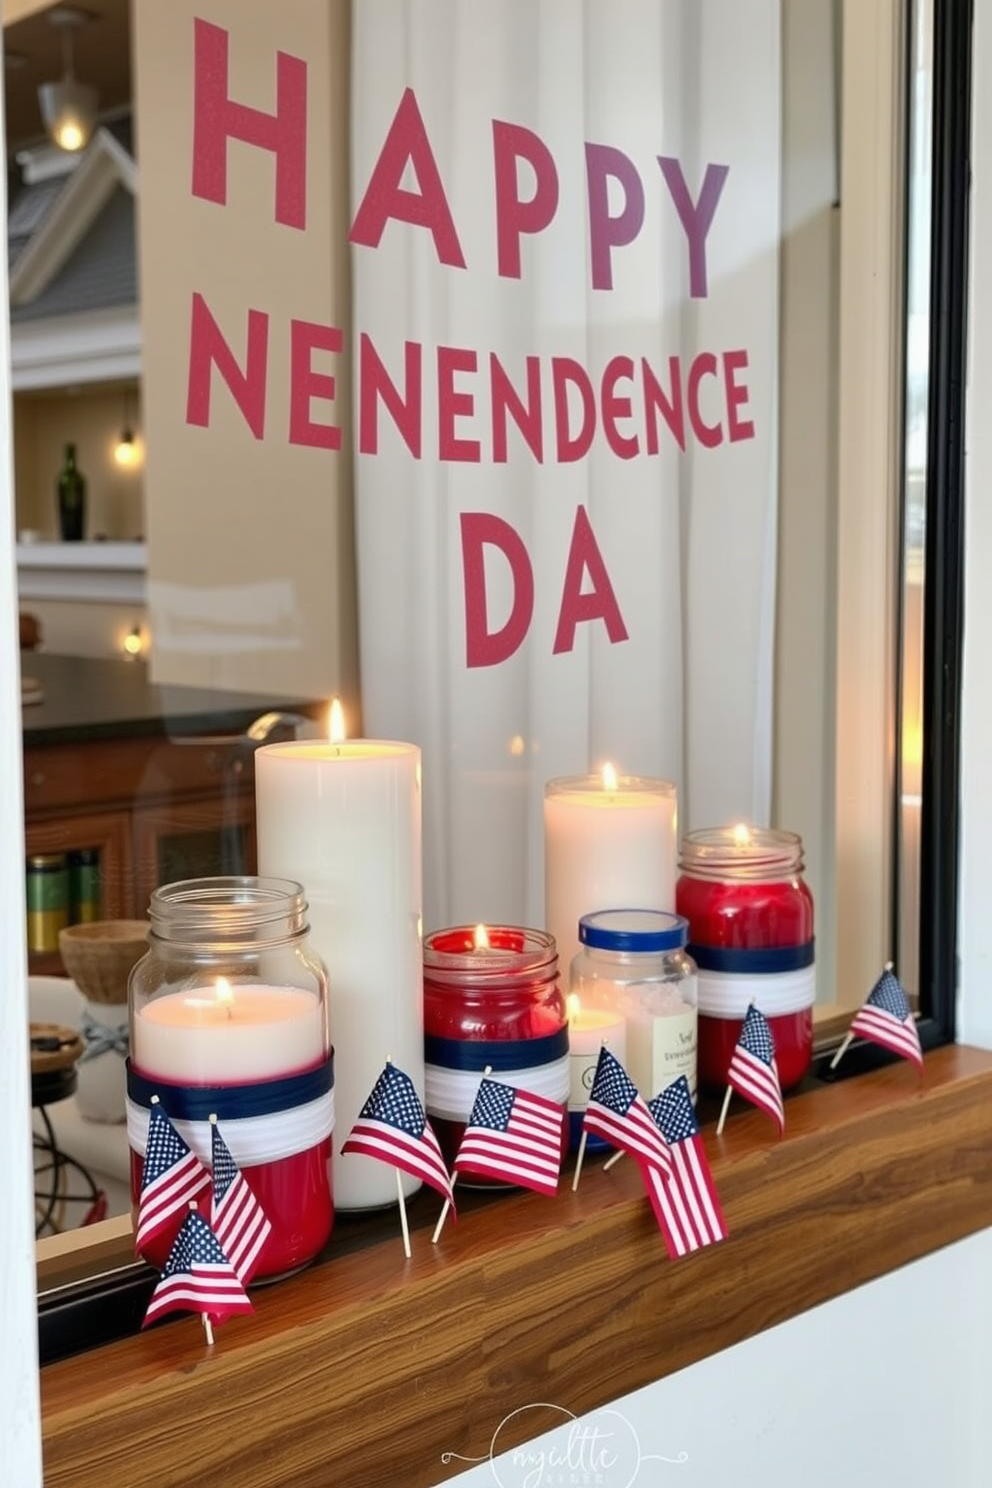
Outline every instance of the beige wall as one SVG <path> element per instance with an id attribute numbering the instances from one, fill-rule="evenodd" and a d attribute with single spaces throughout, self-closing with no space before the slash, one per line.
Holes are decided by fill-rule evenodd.
<path id="1" fill-rule="evenodd" d="M 136 0 L 133 12 L 137 149 L 141 163 L 140 228 L 151 623 L 155 638 L 153 666 L 157 679 L 325 696 L 341 692 L 357 717 L 355 609 L 350 464 L 347 454 L 289 444 L 289 322 L 293 317 L 343 327 L 347 346 L 347 6 L 337 0 L 293 0 L 251 8 L 250 22 L 238 0 Z M 191 196 L 193 16 L 231 31 L 231 97 L 271 113 L 275 106 L 276 49 L 304 58 L 309 66 L 308 213 L 304 232 L 273 221 L 274 165 L 272 154 L 237 142 L 228 144 L 228 204 L 223 206 Z M 184 421 L 192 294 L 201 293 L 239 359 L 243 356 L 249 307 L 269 315 L 266 437 L 256 441 L 221 378 L 213 374 L 210 428 L 192 428 Z M 317 356 L 315 366 L 338 374 L 337 404 L 315 404 L 313 419 L 349 425 L 345 360 Z"/>
<path id="2" fill-rule="evenodd" d="M 57 511 L 54 487 L 67 441 L 77 445 L 77 465 L 87 479 L 87 537 L 103 536 L 110 539 L 131 540 L 144 536 L 143 468 L 140 462 L 124 469 L 114 461 L 114 450 L 123 428 L 126 408 L 134 429 L 141 429 L 136 389 L 130 390 L 126 403 L 124 389 L 87 388 L 53 393 L 19 393 L 14 396 L 14 421 L 16 520 L 18 533 L 30 528 L 43 537 L 58 537 Z"/>

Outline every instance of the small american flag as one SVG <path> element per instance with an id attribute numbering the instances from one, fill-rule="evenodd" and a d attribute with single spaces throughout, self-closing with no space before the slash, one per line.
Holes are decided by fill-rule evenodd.
<path id="1" fill-rule="evenodd" d="M 555 1194 L 560 1173 L 563 1131 L 563 1108 L 562 1103 L 483 1077 L 454 1164 L 455 1174 L 466 1173 L 489 1177 L 551 1195 Z"/>
<path id="2" fill-rule="evenodd" d="M 641 1164 L 667 1173 L 672 1165 L 666 1143 L 645 1103 L 623 1066 L 604 1045 L 600 1051 L 593 1083 L 583 1122 L 583 1130 L 602 1137 L 614 1146 L 634 1157 Z"/>
<path id="3" fill-rule="evenodd" d="M 775 1056 L 773 1036 L 767 1020 L 753 1002 L 748 1009 L 727 1072 L 727 1083 L 743 1097 L 773 1117 L 781 1133 L 785 1124 L 784 1106 Z"/>
<path id="4" fill-rule="evenodd" d="M 682 1076 L 648 1103 L 651 1114 L 669 1147 L 672 1166 L 667 1178 L 653 1168 L 645 1172 L 646 1186 L 670 1256 L 676 1258 L 726 1238 L 727 1228 L 712 1178 L 693 1108 L 688 1081 Z"/>
<path id="5" fill-rule="evenodd" d="M 244 1286 L 248 1285 L 272 1226 L 241 1170 L 237 1166 L 220 1132 L 215 1118 L 212 1118 L 212 1163 L 213 1185 L 211 1220 L 215 1236 Z"/>
<path id="6" fill-rule="evenodd" d="M 341 1149 L 342 1153 L 353 1153 L 369 1156 L 388 1163 L 428 1183 L 453 1205 L 451 1181 L 436 1137 L 411 1079 L 394 1065 L 387 1062 Z"/>
<path id="7" fill-rule="evenodd" d="M 167 1313 L 174 1311 L 192 1311 L 206 1315 L 212 1322 L 223 1323 L 229 1316 L 253 1311 L 253 1307 L 231 1263 L 209 1225 L 196 1210 L 188 1212 L 175 1240 L 161 1276 L 150 1299 L 142 1326 Z"/>
<path id="8" fill-rule="evenodd" d="M 193 1153 L 173 1125 L 157 1100 L 151 1104 L 135 1234 L 135 1247 L 138 1252 L 188 1210 L 189 1202 L 211 1186 L 210 1173 Z"/>
<path id="9" fill-rule="evenodd" d="M 849 1033 L 859 1035 L 912 1061 L 922 1070 L 923 1058 L 918 1031 L 904 990 L 890 968 L 886 967 L 867 999 L 851 1023 Z"/>

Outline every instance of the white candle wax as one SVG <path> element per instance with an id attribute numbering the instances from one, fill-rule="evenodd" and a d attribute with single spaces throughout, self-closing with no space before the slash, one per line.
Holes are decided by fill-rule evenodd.
<path id="1" fill-rule="evenodd" d="M 340 742 L 301 741 L 263 746 L 255 754 L 258 857 L 260 873 L 302 882 L 309 905 L 311 945 L 328 970 L 330 1031 L 335 1053 L 336 1134 L 333 1179 L 335 1206 L 348 1211 L 396 1203 L 396 1175 L 389 1165 L 339 1150 L 388 1058 L 408 1074 L 422 1097 L 424 1088 L 421 922 L 422 904 L 420 750 L 407 743 L 356 740 Z M 410 1195 L 420 1184 L 404 1173 L 403 1188 Z"/>
<path id="2" fill-rule="evenodd" d="M 207 988 L 169 993 L 150 1001 L 139 1009 L 134 1020 L 132 1056 L 137 1069 L 145 1076 L 188 1085 L 237 1084 L 281 1077 L 315 1066 L 325 1058 L 322 1009 L 318 998 L 306 989 L 234 983 L 226 996 Z"/>
<path id="3" fill-rule="evenodd" d="M 607 789 L 600 775 L 547 782 L 544 803 L 545 875 L 545 927 L 555 936 L 561 966 L 566 973 L 579 949 L 578 924 L 582 915 L 605 909 L 631 908 L 673 911 L 675 906 L 676 847 L 676 795 L 674 785 L 661 780 L 620 776 L 615 789 Z"/>
<path id="4" fill-rule="evenodd" d="M 624 1020 L 617 1013 L 598 1008 L 570 1008 L 568 1029 L 569 1036 L 570 1091 L 569 1110 L 584 1110 L 588 1103 L 602 1044 L 606 1043 L 611 1053 L 623 1064 L 626 1052 L 626 1033 Z"/>

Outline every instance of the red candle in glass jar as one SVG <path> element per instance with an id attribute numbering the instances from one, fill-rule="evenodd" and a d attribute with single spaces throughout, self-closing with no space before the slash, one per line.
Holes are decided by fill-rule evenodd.
<path id="1" fill-rule="evenodd" d="M 563 1103 L 563 1154 L 567 1147 L 567 1102 L 569 1087 L 567 1009 L 558 978 L 558 961 L 554 938 L 543 930 L 504 926 L 460 926 L 433 932 L 424 941 L 425 1106 L 449 1166 L 453 1161 L 483 1075 Z"/>
<path id="2" fill-rule="evenodd" d="M 801 1082 L 811 1065 L 813 1046 L 813 1007 L 815 1000 L 814 903 L 804 875 L 802 840 L 796 833 L 740 825 L 687 833 L 681 845 L 680 875 L 676 887 L 676 910 L 690 922 L 690 942 L 687 949 L 698 965 L 699 1081 L 710 1091 L 721 1091 L 747 1008 L 752 1001 L 767 1018 L 773 1036 L 781 1086 L 786 1090 Z"/>
<path id="3" fill-rule="evenodd" d="M 330 1237 L 334 1214 L 331 1173 L 333 1059 L 328 1033 L 326 972 L 308 949 L 305 892 L 295 881 L 246 877 L 193 880 L 158 888 L 151 897 L 149 951 L 133 970 L 129 980 L 130 1046 L 127 1077 L 132 1206 L 136 1214 L 140 1206 L 149 1113 L 155 1100 L 206 1169 L 212 1167 L 212 1116 L 235 1162 L 272 1227 L 259 1252 L 252 1280 L 282 1275 L 311 1261 Z M 177 1212 L 160 1231 L 144 1238 L 141 1253 L 150 1263 L 162 1268 L 185 1213 Z M 209 1221 L 212 1195 L 209 1185 L 197 1201 L 200 1211 Z"/>

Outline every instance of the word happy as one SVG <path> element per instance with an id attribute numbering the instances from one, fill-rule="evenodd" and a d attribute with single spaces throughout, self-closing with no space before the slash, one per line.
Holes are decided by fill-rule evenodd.
<path id="1" fill-rule="evenodd" d="M 748 353 L 741 347 L 668 358 L 664 365 L 617 354 L 595 369 L 566 356 L 522 354 L 512 366 L 493 350 L 407 341 L 387 351 L 359 331 L 354 370 L 358 454 L 375 457 L 386 440 L 404 447 L 412 459 L 464 464 L 575 463 L 600 447 L 622 461 L 659 455 L 665 450 L 710 449 L 756 437 L 748 415 Z M 345 436 L 333 413 L 346 338 L 338 326 L 295 317 L 277 327 L 264 309 L 248 308 L 243 325 L 221 324 L 203 293 L 191 294 L 186 423 L 209 429 L 215 384 L 222 381 L 252 436 L 261 442 L 270 434 L 269 353 L 276 335 L 287 345 L 289 373 L 282 418 L 288 444 L 339 452 Z M 272 155 L 274 177 L 273 219 L 289 229 L 307 231 L 307 64 L 303 59 L 276 52 L 276 108 L 270 113 L 229 97 L 229 31 L 195 19 L 192 196 L 226 208 L 228 145 L 234 139 Z M 377 251 L 387 230 L 426 234 L 439 265 L 453 272 L 471 272 L 416 94 L 408 87 L 402 94 L 352 221 L 348 240 L 360 250 Z M 461 514 L 468 667 L 496 665 L 515 653 L 528 633 L 534 603 L 532 566 L 523 539 L 509 524 L 487 513 Z M 491 168 L 497 275 L 509 281 L 524 278 L 522 244 L 554 229 L 562 186 L 553 154 L 538 134 L 520 125 L 493 119 Z M 590 287 L 609 293 L 622 249 L 638 238 L 645 217 L 645 182 L 627 154 L 605 143 L 584 144 Z M 586 512 L 577 508 L 568 553 L 553 652 L 572 650 L 578 623 L 599 620 L 614 644 L 627 639 L 626 627 Z M 658 182 L 683 235 L 690 298 L 707 297 L 707 244 L 730 167 L 709 163 L 695 199 L 677 158 L 657 156 Z M 515 591 L 508 619 L 495 631 L 488 618 L 484 548 L 501 553 Z M 532 189 L 521 191 L 521 167 Z"/>

